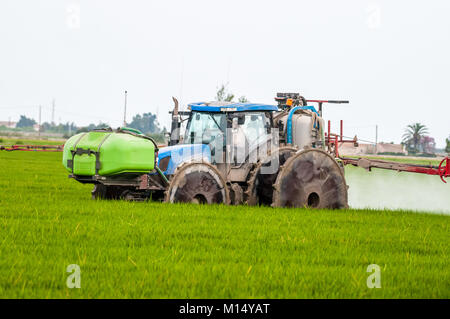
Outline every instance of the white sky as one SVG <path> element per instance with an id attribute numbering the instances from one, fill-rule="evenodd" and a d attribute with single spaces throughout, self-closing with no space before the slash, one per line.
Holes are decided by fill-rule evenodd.
<path id="1" fill-rule="evenodd" d="M 123 117 L 123 91 L 128 89 L 128 118 L 137 113 L 158 112 L 160 122 L 169 128 L 172 95 L 179 97 L 182 104 L 213 99 L 217 86 L 228 81 L 230 90 L 237 95 L 246 95 L 251 101 L 273 104 L 276 91 L 299 92 L 308 98 L 347 99 L 352 103 L 346 106 L 332 105 L 325 108 L 324 118 L 333 122 L 337 131 L 339 118 L 344 120 L 344 135 L 375 140 L 375 124 L 379 125 L 379 140 L 400 142 L 404 126 L 417 121 L 426 124 L 439 147 L 443 147 L 445 138 L 450 134 L 450 104 L 448 95 L 450 67 L 450 1 L 366 1 L 362 0 L 330 1 L 215 1 L 61 0 L 1 0 L 0 5 L 0 120 L 18 120 L 20 113 L 38 119 L 38 104 L 43 106 L 43 121 L 51 121 L 51 100 L 56 99 L 56 120 L 73 121 L 80 125 L 102 120 L 118 127 Z"/>

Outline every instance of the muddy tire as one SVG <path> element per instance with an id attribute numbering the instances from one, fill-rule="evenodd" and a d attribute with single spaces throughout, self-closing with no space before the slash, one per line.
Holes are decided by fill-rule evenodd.
<path id="1" fill-rule="evenodd" d="M 274 207 L 301 207 L 318 208 L 337 209 L 348 208 L 348 200 L 347 187 L 344 175 L 340 166 L 333 157 L 324 151 L 317 149 L 308 149 L 300 152 L 289 158 L 280 170 L 274 185 L 273 204 Z"/>
<path id="2" fill-rule="evenodd" d="M 244 202 L 244 193 L 242 188 L 239 184 L 235 183 L 231 183 L 230 188 L 229 186 L 230 199 L 231 205 L 242 205 Z"/>
<path id="3" fill-rule="evenodd" d="M 225 180 L 217 169 L 213 166 L 207 163 L 194 163 L 183 164 L 175 173 L 165 194 L 165 202 L 174 203 L 218 204 L 230 204 L 230 195 Z"/>
<path id="4" fill-rule="evenodd" d="M 273 196 L 273 185 L 275 182 L 281 166 L 286 162 L 289 157 L 296 153 L 298 149 L 294 147 L 286 146 L 279 149 L 270 156 L 257 164 L 250 174 L 245 199 L 246 197 L 246 204 L 250 206 L 259 205 L 265 205 L 269 206 L 272 204 Z"/>

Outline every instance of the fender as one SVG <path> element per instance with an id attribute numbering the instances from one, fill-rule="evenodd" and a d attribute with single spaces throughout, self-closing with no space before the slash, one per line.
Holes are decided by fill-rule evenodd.
<path id="1" fill-rule="evenodd" d="M 169 162 L 166 169 L 162 171 L 166 175 L 171 175 L 175 173 L 176 168 L 182 164 L 187 162 L 200 161 L 211 162 L 211 151 L 209 146 L 204 144 L 181 144 L 177 145 L 164 147 L 159 150 L 158 157 L 158 167 L 164 166 L 166 165 L 160 165 L 161 161 L 169 156 Z"/>

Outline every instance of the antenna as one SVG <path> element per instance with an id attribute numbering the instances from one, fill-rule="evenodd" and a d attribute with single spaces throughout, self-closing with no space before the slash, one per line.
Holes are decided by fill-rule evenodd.
<path id="1" fill-rule="evenodd" d="M 125 94 L 124 109 L 124 117 L 123 126 L 126 127 L 127 125 L 126 120 L 127 104 L 127 91 L 125 90 L 124 96 Z"/>
<path id="2" fill-rule="evenodd" d="M 180 100 L 182 99 L 183 95 L 183 89 L 184 73 L 184 58 L 183 56 L 181 63 L 180 81 L 180 89 L 179 94 Z"/>
<path id="3" fill-rule="evenodd" d="M 226 82 L 228 86 L 230 80 L 231 64 L 232 60 L 231 62 L 231 57 L 229 57 L 227 67 L 227 82 Z"/>

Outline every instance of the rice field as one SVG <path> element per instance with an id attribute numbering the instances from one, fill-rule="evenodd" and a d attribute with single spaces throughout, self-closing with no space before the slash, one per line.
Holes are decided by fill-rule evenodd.
<path id="1" fill-rule="evenodd" d="M 337 211 L 298 209 L 274 209 L 269 207 L 177 205 L 146 202 L 94 201 L 90 199 L 91 186 L 83 185 L 69 179 L 61 163 L 61 153 L 17 152 L 0 152 L 0 298 L 450 298 L 449 228 L 450 216 L 389 209 L 354 209 Z M 361 197 L 353 189 L 369 188 L 365 170 L 353 168 L 347 170 L 351 204 Z M 81 272 L 81 288 L 67 288 L 66 281 L 68 276 L 67 265 L 78 264 Z M 369 264 L 379 265 L 381 288 L 368 288 L 367 283 Z M 385 184 L 391 195 L 399 189 Z M 387 174 L 376 177 L 390 183 Z M 384 197 L 376 195 L 377 202 L 382 202 Z M 418 185 L 425 181 L 415 176 Z M 440 185 L 439 178 L 430 177 Z"/>

